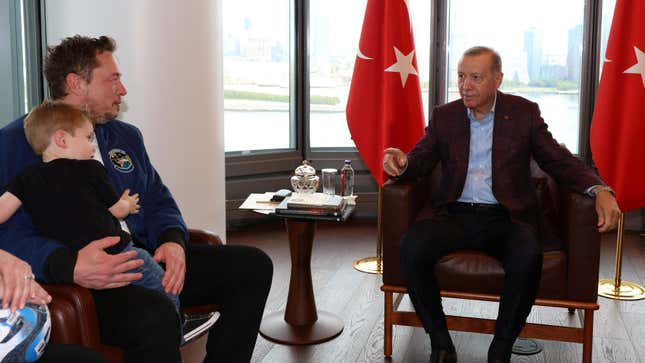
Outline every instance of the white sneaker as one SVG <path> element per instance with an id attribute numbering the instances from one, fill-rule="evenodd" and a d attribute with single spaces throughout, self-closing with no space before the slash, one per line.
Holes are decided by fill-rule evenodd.
<path id="1" fill-rule="evenodd" d="M 220 316 L 220 312 L 211 312 L 211 313 L 200 315 L 192 315 L 187 317 L 183 325 L 183 334 L 184 342 L 182 345 L 187 343 L 201 336 L 210 330 Z"/>

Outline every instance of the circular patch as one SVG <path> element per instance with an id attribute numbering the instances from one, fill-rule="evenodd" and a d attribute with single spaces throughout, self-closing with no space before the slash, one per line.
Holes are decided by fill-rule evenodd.
<path id="1" fill-rule="evenodd" d="M 130 173 L 134 168 L 131 157 L 124 151 L 120 149 L 113 149 L 108 152 L 108 154 L 110 161 L 115 168 L 119 171 L 125 173 Z"/>

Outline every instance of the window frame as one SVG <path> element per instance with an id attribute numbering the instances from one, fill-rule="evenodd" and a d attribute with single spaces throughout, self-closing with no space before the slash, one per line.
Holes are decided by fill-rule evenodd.
<path id="1" fill-rule="evenodd" d="M 41 76 L 43 47 L 44 22 L 41 0 L 22 0 L 20 1 L 9 1 L 9 26 L 11 49 L 13 82 L 12 86 L 13 100 L 13 109 L 17 117 L 26 113 L 34 106 L 42 102 L 44 95 L 43 80 Z M 13 120 L 1 120 L 3 126 Z"/>

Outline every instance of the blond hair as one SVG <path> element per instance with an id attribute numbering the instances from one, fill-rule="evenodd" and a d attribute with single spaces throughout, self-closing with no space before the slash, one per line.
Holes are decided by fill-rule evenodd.
<path id="1" fill-rule="evenodd" d="M 25 135 L 29 144 L 37 155 L 42 155 L 49 145 L 53 134 L 58 130 L 63 130 L 73 135 L 75 130 L 82 127 L 85 122 L 90 122 L 86 114 L 76 107 L 57 101 L 50 101 L 48 100 L 33 108 L 26 118 L 24 124 Z"/>

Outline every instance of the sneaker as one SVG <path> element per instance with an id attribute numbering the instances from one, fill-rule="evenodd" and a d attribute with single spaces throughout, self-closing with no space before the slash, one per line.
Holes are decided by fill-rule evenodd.
<path id="1" fill-rule="evenodd" d="M 217 312 L 212 312 L 207 314 L 187 316 L 184 322 L 183 327 L 183 333 L 184 345 L 192 340 L 197 338 L 208 332 L 219 318 L 221 313 Z"/>

